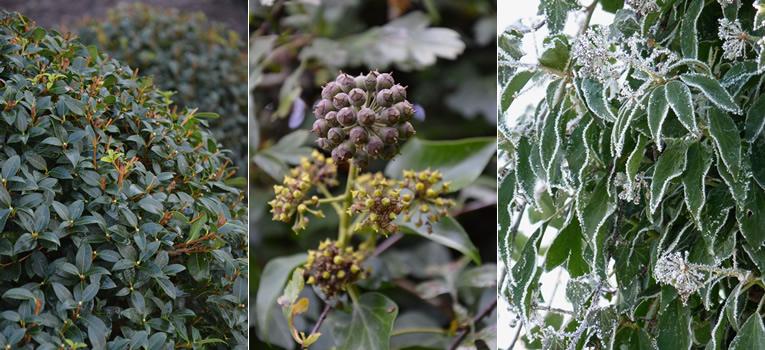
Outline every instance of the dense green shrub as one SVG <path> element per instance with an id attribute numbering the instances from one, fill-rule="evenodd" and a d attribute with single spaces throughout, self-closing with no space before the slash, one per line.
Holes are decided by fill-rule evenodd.
<path id="1" fill-rule="evenodd" d="M 226 148 L 234 152 L 233 159 L 244 172 L 247 138 L 247 67 L 245 42 L 232 31 L 226 29 L 223 25 L 210 21 L 201 13 L 184 13 L 174 9 L 162 9 L 137 3 L 133 4 L 122 4 L 109 11 L 106 19 L 90 20 L 78 31 L 82 41 L 87 44 L 93 44 L 110 55 L 137 70 L 141 75 L 153 77 L 155 83 L 162 89 L 174 91 L 173 101 L 182 107 L 197 108 L 201 111 L 218 113 L 220 118 L 211 122 L 211 129 Z"/>
<path id="2" fill-rule="evenodd" d="M 603 8 L 616 12 L 612 24 L 588 26 L 586 21 L 576 37 L 560 33 L 569 9 L 578 8 L 574 1 L 541 1 L 551 35 L 545 39 L 546 46 L 534 64 L 521 64 L 521 37 L 534 28 L 512 27 L 502 35 L 503 105 L 507 109 L 519 92 L 537 84 L 547 92 L 529 113 L 508 116 L 514 118 L 503 131 L 506 166 L 500 192 L 500 254 L 510 269 L 509 281 L 501 289 L 524 332 L 525 346 L 553 348 L 763 349 L 765 339 L 762 312 L 765 301 L 765 160 L 765 98 L 762 85 L 765 68 L 765 43 L 762 39 L 765 10 L 761 4 L 743 6 L 740 0 L 661 0 L 602 1 Z M 573 307 L 561 309 L 541 296 L 544 288 L 555 289 L 558 285 L 540 284 L 542 273 L 560 267 L 573 278 L 561 290 Z M 525 211 L 537 227 L 520 250 L 513 251 L 517 225 L 511 224 L 511 213 Z M 599 3 L 586 7 L 589 19 Z M 543 246 L 543 237 L 552 238 L 550 246 Z"/>
<path id="3" fill-rule="evenodd" d="M 0 245 L 0 347 L 8 349 L 120 349 L 227 348 L 242 347 L 246 343 L 247 307 L 246 235 L 241 193 L 223 183 L 234 172 L 200 115 L 172 107 L 169 96 L 116 60 L 111 60 L 75 40 L 35 26 L 19 14 L 0 13 Z"/>

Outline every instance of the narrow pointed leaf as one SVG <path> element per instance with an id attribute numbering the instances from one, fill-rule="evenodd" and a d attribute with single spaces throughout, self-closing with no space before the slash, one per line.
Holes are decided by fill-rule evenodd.
<path id="1" fill-rule="evenodd" d="M 680 79 L 689 86 L 699 89 L 709 100 L 723 110 L 734 113 L 741 113 L 740 109 L 732 97 L 717 80 L 707 75 L 694 73 L 681 74 Z"/>
<path id="2" fill-rule="evenodd" d="M 661 132 L 662 126 L 668 114 L 669 108 L 664 86 L 659 86 L 652 91 L 649 98 L 647 114 L 648 120 L 648 125 L 653 139 L 659 150 L 661 151 L 663 147 L 662 144 Z"/>
<path id="3" fill-rule="evenodd" d="M 667 147 L 659 157 L 655 165 L 651 183 L 650 211 L 655 212 L 659 205 L 671 180 L 681 175 L 685 169 L 686 165 L 686 157 L 688 144 L 681 140 L 673 140 L 667 143 Z"/>
<path id="4" fill-rule="evenodd" d="M 690 132 L 694 134 L 699 134 L 696 120 L 691 91 L 686 85 L 674 79 L 665 85 L 666 98 L 672 110 L 675 114 L 682 125 Z"/>

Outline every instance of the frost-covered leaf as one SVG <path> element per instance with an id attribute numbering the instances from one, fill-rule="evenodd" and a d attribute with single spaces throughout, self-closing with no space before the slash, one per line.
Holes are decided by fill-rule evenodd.
<path id="1" fill-rule="evenodd" d="M 664 196 L 670 181 L 682 174 L 686 167 L 686 157 L 688 148 L 688 144 L 682 140 L 672 140 L 667 142 L 667 147 L 657 160 L 654 169 L 651 182 L 651 186 L 650 209 L 652 213 L 655 212 Z"/>
<path id="2" fill-rule="evenodd" d="M 512 246 L 512 242 L 508 242 L 512 217 L 511 219 L 510 205 L 515 194 L 516 179 L 515 174 L 511 172 L 501 179 L 497 195 L 498 227 L 498 254 L 501 260 L 506 266 L 510 266 L 510 251 Z"/>
<path id="3" fill-rule="evenodd" d="M 687 130 L 693 134 L 699 134 L 693 104 L 691 91 L 686 85 L 676 80 L 668 82 L 665 86 L 666 98 L 670 106 L 680 122 Z"/>
<path id="4" fill-rule="evenodd" d="M 743 350 L 758 349 L 765 345 L 765 325 L 763 325 L 763 321 L 758 312 L 754 312 L 747 320 L 740 329 L 731 343 L 730 348 L 732 350 Z"/>
<path id="5" fill-rule="evenodd" d="M 583 197 L 578 197 L 576 201 L 585 203 L 577 203 L 583 208 L 580 214 L 580 220 L 583 234 L 585 238 L 589 240 L 593 239 L 600 228 L 614 211 L 616 207 L 615 199 L 609 195 L 608 186 L 608 179 L 604 177 L 597 185 L 590 196 L 586 201 Z"/>
<path id="6" fill-rule="evenodd" d="M 741 168 L 741 140 L 738 128 L 732 118 L 726 113 L 716 108 L 711 108 L 709 116 L 709 131 L 710 135 L 714 141 L 717 150 L 717 154 L 726 166 L 728 172 L 732 175 L 734 179 L 738 179 Z"/>
<path id="7" fill-rule="evenodd" d="M 661 130 L 664 122 L 668 114 L 669 107 L 664 85 L 657 87 L 651 92 L 648 102 L 647 115 L 649 128 L 653 139 L 659 151 L 663 149 Z"/>
<path id="8" fill-rule="evenodd" d="M 686 206 L 691 213 L 696 222 L 699 222 L 701 213 L 705 203 L 705 177 L 711 167 L 714 157 L 712 150 L 706 144 L 695 142 L 689 146 L 687 154 L 687 165 L 682 178 Z"/>
<path id="9" fill-rule="evenodd" d="M 530 80 L 532 80 L 539 73 L 530 71 L 520 71 L 513 75 L 509 82 L 503 87 L 500 100 L 500 111 L 503 113 L 508 110 L 517 96 Z"/>
<path id="10" fill-rule="evenodd" d="M 573 0 L 541 0 L 539 7 L 539 13 L 545 15 L 547 19 L 547 25 L 551 33 L 556 33 L 562 31 L 567 19 L 568 13 L 570 11 L 579 8 L 577 2 Z"/>
<path id="11" fill-rule="evenodd" d="M 765 134 L 761 134 L 752 144 L 752 147 L 750 153 L 750 161 L 752 169 L 753 178 L 756 182 L 761 188 L 765 189 Z"/>
<path id="12" fill-rule="evenodd" d="M 686 350 L 691 348 L 692 343 L 692 334 L 690 309 L 683 304 L 678 297 L 659 315 L 657 345 L 659 349 L 667 349 Z"/>
<path id="13" fill-rule="evenodd" d="M 696 59 L 698 55 L 698 45 L 697 22 L 705 3 L 704 0 L 692 0 L 688 6 L 682 19 L 680 37 L 681 38 L 680 43 L 683 57 L 687 58 Z"/>
<path id="14" fill-rule="evenodd" d="M 566 298 L 573 306 L 574 315 L 578 320 L 586 316 L 581 313 L 588 308 L 590 300 L 592 299 L 597 287 L 591 276 L 583 276 L 569 280 L 566 286 L 565 293 Z"/>
<path id="15" fill-rule="evenodd" d="M 725 224 L 730 211 L 734 206 L 733 199 L 725 186 L 719 186 L 710 190 L 707 196 L 705 205 L 702 210 L 700 218 L 702 234 L 709 247 L 713 247 L 717 236 L 720 231 Z"/>
<path id="16" fill-rule="evenodd" d="M 758 250 L 765 242 L 765 192 L 759 186 L 750 186 L 750 190 L 746 200 L 745 207 L 737 207 L 737 218 L 741 232 L 751 247 Z"/>
<path id="17" fill-rule="evenodd" d="M 519 259 L 511 268 L 511 281 L 510 290 L 512 303 L 520 308 L 521 316 L 526 320 L 530 319 L 532 309 L 533 297 L 538 286 L 538 281 L 540 274 L 536 261 L 539 249 L 539 245 L 544 231 L 545 225 L 533 233 L 526 243 L 520 255 Z"/>
<path id="18" fill-rule="evenodd" d="M 568 38 L 564 35 L 561 34 L 553 36 L 544 39 L 545 50 L 540 55 L 538 60 L 540 65 L 541 66 L 560 71 L 564 71 L 568 65 L 570 56 Z"/>
<path id="19" fill-rule="evenodd" d="M 617 158 L 621 157 L 627 134 L 631 128 L 633 123 L 644 110 L 644 106 L 647 104 L 648 94 L 633 104 L 628 104 L 621 110 L 617 119 L 613 126 L 611 136 L 611 147 L 613 151 L 613 156 Z"/>
<path id="20" fill-rule="evenodd" d="M 762 132 L 765 127 L 765 94 L 761 94 L 755 101 L 749 109 L 747 113 L 745 127 L 745 139 L 752 144 Z"/>
<path id="21" fill-rule="evenodd" d="M 761 0 L 756 0 L 754 4 L 752 5 L 755 7 L 756 11 L 754 19 L 754 30 L 756 30 L 762 28 L 765 24 L 765 3 Z"/>
<path id="22" fill-rule="evenodd" d="M 583 79 L 581 83 L 581 90 L 587 104 L 594 114 L 605 121 L 610 122 L 616 121 L 616 117 L 610 107 L 606 98 L 605 92 L 602 84 L 592 79 Z"/>
<path id="23" fill-rule="evenodd" d="M 515 169 L 516 181 L 518 188 L 518 192 L 524 196 L 528 201 L 535 205 L 534 196 L 536 185 L 536 176 L 532 167 L 531 160 L 531 153 L 536 152 L 536 148 L 532 148 L 531 144 L 527 138 L 521 137 L 516 148 L 515 161 Z"/>
<path id="24" fill-rule="evenodd" d="M 692 73 L 680 74 L 680 79 L 687 85 L 699 89 L 709 100 L 723 110 L 734 113 L 741 113 L 740 109 L 732 97 L 717 80 L 710 76 L 704 74 Z"/>
<path id="25" fill-rule="evenodd" d="M 545 270 L 549 271 L 562 264 L 568 259 L 570 254 L 574 251 L 581 249 L 582 242 L 581 229 L 576 217 L 573 217 L 570 222 L 566 227 L 559 231 L 557 235 L 547 250 L 545 258 Z"/>

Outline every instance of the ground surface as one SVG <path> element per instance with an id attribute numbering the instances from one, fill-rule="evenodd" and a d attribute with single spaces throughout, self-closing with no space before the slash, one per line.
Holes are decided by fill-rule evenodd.
<path id="1" fill-rule="evenodd" d="M 70 28 L 84 17 L 102 17 L 107 10 L 122 2 L 138 2 L 134 0 L 4 0 L 0 0 L 0 9 L 20 12 L 33 20 L 39 25 L 50 28 L 65 29 Z M 205 13 L 207 17 L 219 22 L 223 22 L 238 33 L 241 38 L 247 38 L 247 0 L 142 0 L 143 3 L 168 8 L 177 8 L 184 11 L 200 11 Z"/>

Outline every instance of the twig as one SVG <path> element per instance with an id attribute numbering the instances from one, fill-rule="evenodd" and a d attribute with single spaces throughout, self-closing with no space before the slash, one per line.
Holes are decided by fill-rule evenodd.
<path id="1" fill-rule="evenodd" d="M 473 325 L 481 321 L 485 317 L 493 311 L 497 304 L 497 300 L 496 298 L 488 305 L 477 315 L 476 315 L 472 321 Z M 471 327 L 466 327 L 454 341 L 449 348 L 449 350 L 455 350 L 459 345 L 467 336 Z"/>
<path id="2" fill-rule="evenodd" d="M 404 237 L 404 233 L 397 233 L 385 239 L 382 243 L 381 243 L 377 246 L 375 250 L 370 257 L 376 257 L 389 248 L 394 244 L 399 241 Z"/>
<path id="3" fill-rule="evenodd" d="M 310 334 L 315 334 L 320 328 L 323 322 L 326 318 L 331 308 L 330 304 L 325 304 L 325 306 L 317 321 L 317 322 L 312 329 Z"/>
<path id="4" fill-rule="evenodd" d="M 508 349 L 513 349 L 515 344 L 520 337 L 520 333 L 523 327 L 523 323 L 518 321 L 516 330 Z"/>

